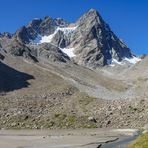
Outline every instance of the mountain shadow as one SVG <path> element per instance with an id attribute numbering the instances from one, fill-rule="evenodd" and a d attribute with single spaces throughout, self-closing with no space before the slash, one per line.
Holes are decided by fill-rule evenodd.
<path id="1" fill-rule="evenodd" d="M 0 63 L 0 92 L 7 92 L 16 90 L 27 87 L 30 85 L 27 81 L 31 79 L 33 79 L 35 78 L 31 75 L 21 72 L 20 72 L 16 70 L 1 62 Z"/>

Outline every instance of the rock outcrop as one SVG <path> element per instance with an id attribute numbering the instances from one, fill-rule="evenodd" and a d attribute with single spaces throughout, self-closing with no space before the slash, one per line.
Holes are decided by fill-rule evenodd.
<path id="1" fill-rule="evenodd" d="M 71 60 L 80 65 L 92 68 L 96 68 L 101 66 L 112 65 L 114 61 L 117 63 L 123 61 L 125 58 L 130 59 L 134 57 L 130 49 L 113 33 L 108 24 L 105 23 L 105 22 L 97 11 L 93 9 L 91 9 L 81 17 L 73 24 L 68 23 L 62 19 L 58 18 L 54 19 L 50 17 L 46 17 L 43 19 L 35 19 L 28 24 L 28 25 L 18 29 L 14 35 L 6 34 L 0 36 L 0 42 L 3 48 L 9 53 L 16 56 L 24 56 L 24 52 L 28 57 L 32 58 L 33 56 L 33 61 L 39 61 L 39 59 L 53 61 L 57 61 L 66 62 L 67 60 Z M 38 51 L 43 54 L 37 55 L 34 51 Z M 43 43 L 46 43 L 46 50 L 44 50 L 44 46 Z"/>

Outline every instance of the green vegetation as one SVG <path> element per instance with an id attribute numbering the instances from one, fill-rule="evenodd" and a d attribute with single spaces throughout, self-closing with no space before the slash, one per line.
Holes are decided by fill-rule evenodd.
<path id="1" fill-rule="evenodd" d="M 89 112 L 87 108 L 88 105 L 92 103 L 97 99 L 93 97 L 91 97 L 89 96 L 84 93 L 80 93 L 80 94 L 76 96 L 76 105 L 80 107 L 81 110 L 89 116 L 87 113 Z"/>
<path id="2" fill-rule="evenodd" d="M 61 128 L 97 128 L 97 127 L 96 123 L 88 121 L 88 116 L 86 116 L 76 117 L 75 115 L 65 114 L 56 114 L 54 115 L 55 119 L 54 117 L 55 124 L 54 126 Z"/>
<path id="3" fill-rule="evenodd" d="M 129 148 L 148 148 L 148 133 L 146 133 L 140 137 L 131 144 L 127 147 Z"/>
<path id="4" fill-rule="evenodd" d="M 86 106 L 95 100 L 97 99 L 84 94 L 81 94 L 81 95 L 77 97 L 78 103 L 81 105 Z"/>
<path id="5" fill-rule="evenodd" d="M 72 88 L 66 88 L 63 94 L 63 91 L 57 94 L 63 95 L 61 96 L 64 97 L 72 98 L 71 101 L 73 105 L 74 108 L 70 108 L 61 110 L 57 109 L 55 113 L 53 110 L 52 115 L 50 112 L 45 115 L 42 114 L 42 111 L 39 115 L 37 112 L 39 110 L 43 110 L 43 105 L 44 107 L 46 103 L 45 101 L 47 100 L 40 100 L 43 102 L 37 101 L 38 102 L 25 100 L 28 103 L 24 103 L 24 100 L 23 100 L 17 104 L 14 103 L 16 102 L 11 102 L 11 107 L 9 104 L 9 100 L 5 99 L 0 99 L 0 104 L 1 110 L 6 111 L 10 108 L 17 108 L 17 106 L 21 106 L 21 108 L 27 105 L 29 109 L 24 111 L 16 112 L 16 114 L 8 113 L 7 112 L 3 115 L 3 119 L 0 122 L 0 126 L 9 129 L 39 129 L 43 128 L 47 129 L 60 128 L 58 129 L 77 128 L 95 128 L 97 127 L 97 123 L 88 120 L 88 117 L 92 115 L 91 114 L 88 110 L 88 109 L 96 99 L 97 98 L 90 97 L 84 93 L 78 93 L 72 97 L 71 93 L 72 95 L 76 90 Z M 55 107 L 53 105 L 51 108 L 47 106 L 48 111 L 49 111 Z M 81 114 L 77 114 L 77 111 L 81 112 L 79 113 Z M 33 109 L 33 112 L 29 112 L 32 111 Z M 52 100 L 55 101 L 57 100 Z M 74 107 L 76 106 L 77 108 Z"/>

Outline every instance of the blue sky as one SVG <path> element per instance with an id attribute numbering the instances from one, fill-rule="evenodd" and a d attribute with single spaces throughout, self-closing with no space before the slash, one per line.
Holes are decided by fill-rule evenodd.
<path id="1" fill-rule="evenodd" d="M 20 27 L 27 24 L 29 22 L 34 18 L 41 18 L 48 15 L 54 17 L 52 18 L 60 17 L 70 22 L 76 21 L 80 16 L 91 8 L 94 8 L 98 10 L 104 19 L 110 26 L 117 36 L 124 40 L 127 45 L 131 48 L 133 52 L 139 55 L 143 53 L 148 53 L 148 0 L 0 0 L 0 32 L 14 32 Z"/>

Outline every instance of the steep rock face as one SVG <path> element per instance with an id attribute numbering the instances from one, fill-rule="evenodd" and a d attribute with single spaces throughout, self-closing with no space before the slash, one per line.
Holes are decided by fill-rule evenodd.
<path id="1" fill-rule="evenodd" d="M 93 9 L 89 11 L 80 18 L 75 24 L 71 24 L 67 27 L 63 25 L 63 26 L 55 30 L 52 34 L 50 33 L 48 37 L 50 38 L 47 40 L 41 41 L 44 42 L 50 42 L 56 46 L 62 48 L 67 48 L 67 50 L 73 48 L 75 56 L 74 57 L 75 62 L 79 64 L 80 65 L 91 67 L 96 67 L 101 66 L 108 65 L 112 64 L 113 59 L 114 59 L 120 62 L 121 61 L 125 58 L 132 58 L 133 56 L 129 48 L 112 32 L 110 28 L 104 21 L 97 11 Z"/>
<path id="2" fill-rule="evenodd" d="M 32 54 L 31 53 L 30 47 L 29 49 L 25 44 L 24 44 L 15 39 L 14 39 L 10 41 L 9 40 L 9 44 L 5 44 L 4 49 L 5 53 L 10 54 L 14 56 L 21 56 L 25 58 L 26 59 L 30 60 L 34 62 L 37 62 L 38 61 L 36 57 Z"/>
<path id="3" fill-rule="evenodd" d="M 68 34 L 66 34 L 68 35 L 64 34 L 64 32 L 59 30 L 55 35 L 53 38 L 51 42 L 55 45 L 61 48 L 63 48 L 67 47 L 70 43 L 70 38 Z"/>
<path id="4" fill-rule="evenodd" d="M 4 55 L 0 53 L 0 60 L 4 60 L 5 56 Z"/>
<path id="5" fill-rule="evenodd" d="M 66 26 L 68 25 L 64 20 L 59 18 L 55 19 L 49 17 L 45 17 L 42 21 L 42 19 L 35 19 L 28 24 L 27 26 L 23 26 L 21 29 L 17 30 L 16 35 L 15 33 L 15 38 L 20 41 L 26 44 L 27 44 L 34 40 L 39 36 L 37 35 L 44 36 L 54 33 L 54 32 L 58 26 Z"/>
<path id="6" fill-rule="evenodd" d="M 106 24 L 98 13 L 97 11 L 92 9 L 81 17 L 76 23 L 78 27 L 72 37 L 70 46 L 74 46 L 76 55 L 76 60 L 80 65 L 95 66 L 102 66 L 106 65 L 111 64 L 112 59 L 114 58 L 120 61 L 125 57 L 130 58 L 132 57 L 132 54 L 129 48 L 120 40 L 119 40 L 111 30 L 107 24 Z"/>
<path id="7" fill-rule="evenodd" d="M 32 55 L 33 55 L 41 62 L 47 62 L 45 63 L 52 62 L 62 62 L 64 63 L 69 61 L 70 60 L 68 56 L 62 52 L 59 48 L 49 43 L 45 43 L 38 45 L 39 46 L 33 45 L 29 46 L 29 47 L 31 50 Z"/>
<path id="8" fill-rule="evenodd" d="M 112 65 L 115 61 L 117 64 L 126 58 L 129 59 L 134 57 L 129 48 L 114 34 L 110 28 L 104 21 L 97 11 L 92 9 L 85 13 L 75 24 L 70 24 L 63 20 L 59 18 L 55 19 L 48 17 L 43 18 L 45 19 L 35 19 L 28 24 L 28 25 L 23 27 L 16 31 L 15 35 L 4 34 L 6 35 L 0 35 L 0 40 L 1 48 L 5 49 L 7 52 L 16 56 L 23 56 L 24 53 L 33 57 L 36 58 L 36 61 L 40 61 L 37 59 L 41 59 L 45 58 L 45 60 L 58 61 L 65 62 L 71 60 L 80 65 L 88 67 L 95 68 L 107 65 Z M 39 50 L 43 54 L 36 55 L 33 49 Z M 42 46 L 43 43 L 47 43 L 46 46 L 49 50 L 44 50 L 44 45 Z"/>
<path id="9" fill-rule="evenodd" d="M 67 24 L 64 20 L 59 18 L 57 19 L 53 19 L 49 17 L 45 17 L 42 21 L 42 19 L 35 19 L 26 26 L 21 27 L 23 28 L 18 29 L 14 35 L 10 36 L 10 34 L 6 33 L 0 35 L 0 49 L 6 53 L 15 56 L 21 56 L 28 60 L 30 60 L 34 62 L 42 61 L 65 62 L 66 62 L 70 60 L 68 56 L 63 53 L 59 48 L 53 45 L 49 44 L 40 44 L 42 45 L 35 44 L 31 45 L 32 41 L 36 39 L 39 35 L 42 36 L 46 35 L 47 34 L 51 34 L 55 31 L 58 26 L 66 26 Z"/>

